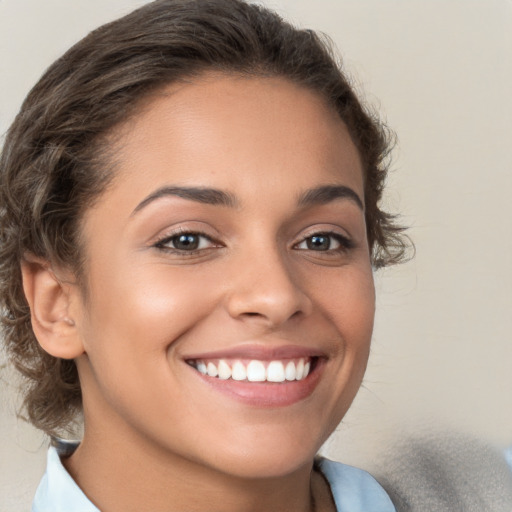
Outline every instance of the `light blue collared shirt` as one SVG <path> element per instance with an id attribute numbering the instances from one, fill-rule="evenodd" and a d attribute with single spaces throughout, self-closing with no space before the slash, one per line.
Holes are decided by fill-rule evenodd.
<path id="1" fill-rule="evenodd" d="M 338 512 L 396 512 L 390 499 L 382 487 L 366 471 L 325 459 L 319 458 L 319 466 L 330 485 Z M 37 490 L 32 507 L 32 512 L 101 512 L 89 500 L 74 481 L 62 464 L 56 449 L 52 446 L 49 450 L 46 472 Z"/>

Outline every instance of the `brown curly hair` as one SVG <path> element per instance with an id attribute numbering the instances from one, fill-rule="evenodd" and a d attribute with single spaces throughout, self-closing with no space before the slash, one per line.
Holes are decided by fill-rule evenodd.
<path id="1" fill-rule="evenodd" d="M 386 176 L 390 139 L 388 131 L 358 100 L 326 38 L 308 30 L 297 29 L 266 8 L 238 0 L 157 0 L 118 20 L 98 28 L 70 49 L 48 69 L 27 97 L 7 134 L 0 160 L 0 312 L 6 350 L 14 364 L 25 378 L 24 403 L 29 422 L 51 435 L 67 428 L 81 409 L 80 383 L 74 361 L 54 358 L 41 349 L 32 331 L 29 308 L 23 292 L 20 263 L 28 253 L 71 269 L 79 278 L 82 268 L 79 222 L 84 212 L 103 191 L 115 173 L 109 169 L 109 156 L 105 139 L 114 127 L 136 113 L 141 101 L 165 85 L 211 70 L 255 76 L 279 76 L 317 92 L 339 113 L 360 153 L 364 167 L 367 234 L 374 268 L 396 263 L 403 258 L 407 242 L 394 217 L 380 209 L 379 205 Z"/>

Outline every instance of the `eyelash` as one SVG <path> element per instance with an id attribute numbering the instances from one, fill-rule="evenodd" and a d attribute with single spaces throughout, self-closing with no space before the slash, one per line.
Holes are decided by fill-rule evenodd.
<path id="1" fill-rule="evenodd" d="M 167 235 L 153 244 L 155 248 L 169 253 L 178 254 L 184 256 L 193 256 L 215 247 L 222 247 L 222 244 L 218 243 L 211 236 L 199 231 L 188 231 L 183 229 L 171 234 Z M 318 253 L 330 254 L 347 252 L 355 247 L 354 242 L 348 238 L 336 232 L 329 232 L 322 231 L 309 234 L 299 242 L 293 245 L 293 248 L 297 250 L 305 250 Z M 191 250 L 181 249 L 168 245 L 180 237 L 188 237 L 196 237 L 205 240 L 211 245 L 208 247 L 200 247 L 201 241 L 199 239 L 199 247 Z M 316 237 L 317 238 L 329 238 L 329 247 L 325 250 L 316 250 L 309 247 L 299 249 L 300 245 Z M 335 248 L 330 248 L 333 239 L 340 246 Z"/>

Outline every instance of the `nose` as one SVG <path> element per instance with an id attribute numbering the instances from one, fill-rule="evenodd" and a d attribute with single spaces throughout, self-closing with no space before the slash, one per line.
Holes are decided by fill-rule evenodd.
<path id="1" fill-rule="evenodd" d="M 309 315 L 312 308 L 312 302 L 306 292 L 301 288 L 299 276 L 290 268 L 276 250 L 276 254 L 268 255 L 255 254 L 236 265 L 232 267 L 229 278 L 231 283 L 227 301 L 227 308 L 231 317 L 240 320 L 260 323 L 270 328 L 276 327 L 285 323 L 291 319 Z"/>

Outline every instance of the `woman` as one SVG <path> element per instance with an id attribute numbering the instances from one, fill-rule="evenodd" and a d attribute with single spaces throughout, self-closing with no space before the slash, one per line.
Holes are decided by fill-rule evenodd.
<path id="1" fill-rule="evenodd" d="M 63 458 L 50 448 L 47 472 L 36 494 L 33 511 L 200 510 L 386 511 L 394 508 L 383 490 L 367 473 L 314 456 L 345 414 L 360 385 L 367 362 L 374 316 L 373 268 L 400 261 L 404 245 L 392 216 L 379 209 L 388 145 L 383 128 L 362 107 L 325 44 L 311 31 L 297 30 L 266 9 L 235 0 L 159 0 L 93 32 L 56 62 L 30 93 L 7 136 L 2 156 L 1 273 L 3 322 L 7 347 L 16 366 L 27 378 L 26 407 L 31 423 L 54 437 L 70 426 L 83 411 L 84 435 L 79 447 Z"/>

